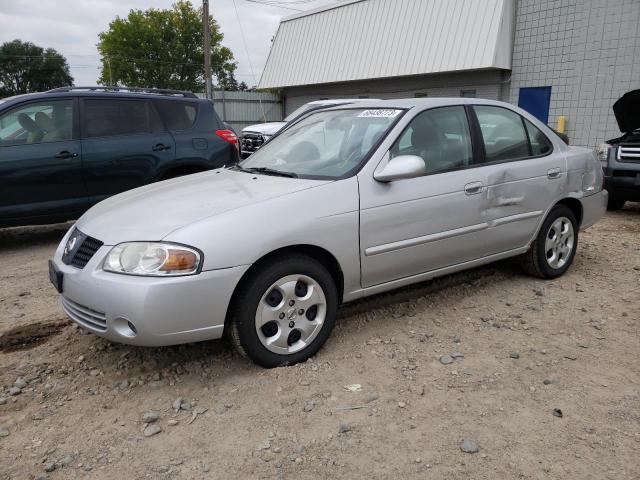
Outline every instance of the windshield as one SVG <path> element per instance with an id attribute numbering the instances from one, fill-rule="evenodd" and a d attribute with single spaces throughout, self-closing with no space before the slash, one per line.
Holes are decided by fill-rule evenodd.
<path id="1" fill-rule="evenodd" d="M 319 111 L 308 116 L 271 140 L 239 165 L 244 169 L 266 169 L 302 176 L 333 178 L 344 176 L 359 165 L 372 149 L 385 134 L 403 111 L 398 109 L 345 109 L 342 110 Z"/>
<path id="2" fill-rule="evenodd" d="M 305 104 L 294 111 L 286 117 L 285 117 L 283 121 L 285 122 L 289 122 L 297 118 L 303 114 L 314 109 L 319 107 L 317 105 Z"/>

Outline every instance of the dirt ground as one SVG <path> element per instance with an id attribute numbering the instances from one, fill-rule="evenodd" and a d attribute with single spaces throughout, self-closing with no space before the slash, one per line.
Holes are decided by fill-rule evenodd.
<path id="1" fill-rule="evenodd" d="M 629 204 L 624 211 L 608 214 L 598 225 L 581 234 L 579 252 L 569 274 L 549 283 L 524 276 L 513 260 L 412 287 L 343 308 L 330 341 L 312 361 L 293 367 L 264 370 L 233 354 L 226 342 L 219 341 L 168 348 L 145 349 L 113 344 L 68 325 L 57 308 L 55 290 L 48 284 L 46 262 L 68 225 L 0 230 L 0 340 L 0 479 L 150 478 L 419 479 L 639 479 L 640 471 L 640 204 Z M 455 356 L 451 364 L 440 363 L 443 355 Z M 459 446 L 465 444 L 478 453 L 464 453 Z M 26 344 L 9 346 L 21 337 Z"/>

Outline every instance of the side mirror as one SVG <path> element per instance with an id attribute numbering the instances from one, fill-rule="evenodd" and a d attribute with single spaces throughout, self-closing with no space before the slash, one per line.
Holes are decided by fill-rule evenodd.
<path id="1" fill-rule="evenodd" d="M 391 159 L 384 167 L 374 173 L 374 179 L 380 182 L 391 182 L 397 180 L 414 178 L 422 176 L 426 174 L 426 168 L 424 160 L 421 157 L 413 155 L 402 155 Z"/>

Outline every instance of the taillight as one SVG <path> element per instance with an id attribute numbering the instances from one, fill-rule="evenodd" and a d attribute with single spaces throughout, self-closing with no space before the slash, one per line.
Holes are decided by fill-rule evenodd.
<path id="1" fill-rule="evenodd" d="M 214 133 L 218 136 L 232 145 L 239 151 L 239 143 L 238 138 L 235 133 L 231 130 L 218 130 Z"/>

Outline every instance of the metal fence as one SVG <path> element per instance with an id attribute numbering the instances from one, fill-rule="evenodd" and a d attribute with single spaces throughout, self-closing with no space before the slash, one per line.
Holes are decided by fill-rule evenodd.
<path id="1" fill-rule="evenodd" d="M 283 105 L 281 100 L 278 95 L 265 92 L 253 92 L 213 90 L 213 98 L 215 109 L 219 117 L 229 124 L 239 133 L 244 127 L 257 123 L 279 121 L 283 120 Z M 205 94 L 197 94 L 202 98 Z"/>

